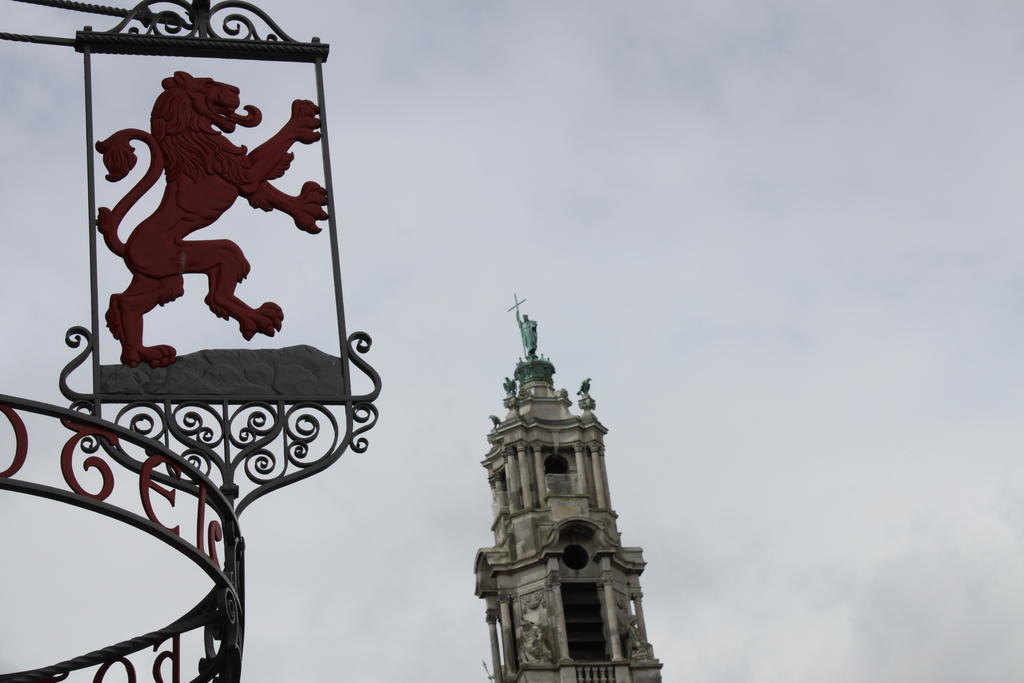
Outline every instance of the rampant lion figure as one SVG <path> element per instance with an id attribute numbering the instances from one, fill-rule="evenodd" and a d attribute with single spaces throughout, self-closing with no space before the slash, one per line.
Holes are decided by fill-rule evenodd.
<path id="1" fill-rule="evenodd" d="M 290 215 L 299 229 L 314 234 L 322 230 L 315 222 L 327 218 L 325 189 L 316 182 L 306 182 L 296 197 L 276 189 L 269 181 L 283 176 L 294 157 L 288 150 L 294 142 L 312 144 L 320 139 L 319 107 L 306 99 L 292 102 L 291 117 L 278 133 L 252 151 L 231 143 L 221 132 L 232 133 L 237 125 L 254 128 L 263 120 L 259 109 L 248 104 L 240 114 L 239 88 L 179 71 L 162 81 L 163 91 L 157 98 L 151 114 L 151 134 L 138 129 L 124 129 L 95 145 L 108 171 L 107 180 L 118 181 L 127 176 L 137 162 L 132 140 L 148 145 L 151 161 L 144 177 L 112 208 L 99 208 L 97 225 L 108 247 L 123 260 L 134 277 L 124 292 L 112 295 L 105 320 L 114 337 L 122 343 L 121 362 L 133 368 L 143 361 L 153 367 L 164 367 L 176 361 L 176 349 L 167 345 L 143 346 L 143 315 L 183 295 L 184 273 L 206 273 L 210 290 L 204 301 L 218 317 L 236 320 L 246 341 L 258 333 L 273 336 L 281 327 L 284 314 L 278 305 L 269 301 L 254 309 L 235 296 L 235 289 L 251 269 L 240 248 L 230 240 L 185 240 L 192 233 L 213 223 L 242 195 L 253 207 L 268 211 L 278 209 Z M 126 214 L 163 174 L 167 182 L 158 208 L 132 231 L 126 242 L 122 242 L 117 231 Z"/>

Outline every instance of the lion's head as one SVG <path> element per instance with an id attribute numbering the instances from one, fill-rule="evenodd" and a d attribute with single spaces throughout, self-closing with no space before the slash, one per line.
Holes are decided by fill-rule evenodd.
<path id="1" fill-rule="evenodd" d="M 210 134 L 216 134 L 213 125 L 227 133 L 233 132 L 236 126 L 253 127 L 261 123 L 262 115 L 259 109 L 251 105 L 246 105 L 244 115 L 237 111 L 240 104 L 239 88 L 207 78 L 196 78 L 187 73 L 180 71 L 162 81 L 164 91 L 156 100 L 151 117 L 154 123 L 159 120 L 163 127 L 163 133 L 168 135 L 178 133 L 184 130 L 198 128 Z"/>
<path id="2" fill-rule="evenodd" d="M 165 168 L 168 180 L 176 180 L 182 173 L 194 180 L 205 174 L 215 174 L 237 181 L 241 178 L 241 171 L 247 165 L 246 148 L 233 145 L 221 132 L 232 133 L 236 126 L 253 127 L 261 123 L 262 115 L 256 106 L 246 105 L 243 114 L 238 111 L 240 101 L 238 88 L 209 78 L 197 78 L 180 71 L 162 81 L 164 92 L 156 99 L 151 116 L 151 129 L 163 152 Z"/>

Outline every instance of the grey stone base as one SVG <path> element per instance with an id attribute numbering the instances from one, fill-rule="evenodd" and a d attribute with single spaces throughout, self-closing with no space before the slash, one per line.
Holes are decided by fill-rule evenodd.
<path id="1" fill-rule="evenodd" d="M 320 397 L 343 397 L 343 385 L 341 359 L 307 345 L 299 345 L 278 349 L 235 349 L 203 350 L 178 357 L 177 361 L 166 368 L 154 368 L 144 365 L 134 368 L 122 365 L 104 365 L 100 367 L 100 393 L 133 396 L 244 396 L 273 398 Z"/>

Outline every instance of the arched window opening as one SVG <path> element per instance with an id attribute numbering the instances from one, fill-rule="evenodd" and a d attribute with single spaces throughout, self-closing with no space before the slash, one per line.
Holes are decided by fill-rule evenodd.
<path id="1" fill-rule="evenodd" d="M 544 461 L 544 470 L 546 474 L 568 474 L 569 468 L 567 460 L 559 455 L 555 454 L 547 457 Z"/>

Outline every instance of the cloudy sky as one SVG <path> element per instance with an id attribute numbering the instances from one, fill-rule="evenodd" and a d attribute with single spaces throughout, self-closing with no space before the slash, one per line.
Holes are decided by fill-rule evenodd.
<path id="1" fill-rule="evenodd" d="M 1024 668 L 1024 475 L 1020 408 L 1024 403 L 1024 200 L 1019 188 L 1024 162 L 1024 6 L 1011 2 L 781 0 L 500 2 L 452 0 L 315 3 L 267 0 L 261 4 L 297 39 L 320 35 L 332 48 L 326 73 L 348 324 L 375 338 L 370 357 L 385 382 L 370 450 L 255 504 L 242 516 L 248 559 L 245 681 L 485 681 L 480 660 L 490 657 L 483 606 L 473 595 L 472 559 L 477 548 L 491 543 L 485 436 L 521 347 L 509 306 L 516 291 L 539 324 L 539 347 L 557 366 L 556 383 L 573 391 L 588 376 L 605 426 L 612 499 L 626 543 L 644 547 L 647 628 L 668 682 L 1000 683 L 1019 680 Z M 69 49 L 0 43 L 0 135 L 7 160 L 0 169 L 5 235 L 0 252 L 3 392 L 58 403 L 57 374 L 73 353 L 62 344 L 65 329 L 88 321 L 81 57 Z M 8 539 L 0 566 L 0 670 L 39 666 L 161 626 L 205 593 L 205 579 L 172 552 L 129 529 L 48 503 L 0 495 L 0 532 Z M 326 237 L 297 232 L 286 217 L 258 214 L 240 203 L 219 227 L 242 245 L 254 269 L 240 296 L 284 303 L 285 329 L 259 346 L 337 343 L 323 317 Z M 96 57 L 97 136 L 145 124 L 161 79 L 178 68 L 239 84 L 244 101 L 264 108 L 264 126 L 233 137 L 254 143 L 285 119 L 290 99 L 313 96 L 312 67 L 166 59 Z M 236 330 L 203 308 L 204 281 L 192 276 L 186 297 L 147 318 L 148 339 L 190 349 L 244 346 Z M 4 2 L 0 30 L 57 35 L 110 20 Z M 318 177 L 317 149 L 304 148 L 283 184 Z M 103 253 L 103 296 L 125 285 L 123 265 Z M 100 184 L 100 203 L 115 202 L 123 188 Z"/>

